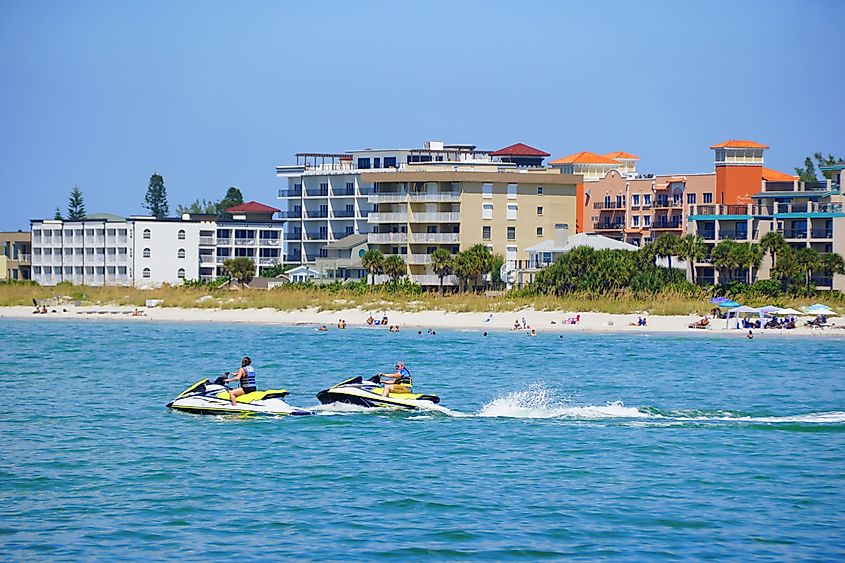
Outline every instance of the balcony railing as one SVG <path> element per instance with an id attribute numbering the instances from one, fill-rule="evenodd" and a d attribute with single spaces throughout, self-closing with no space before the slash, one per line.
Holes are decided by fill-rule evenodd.
<path id="1" fill-rule="evenodd" d="M 715 240 L 716 236 L 714 230 L 700 230 L 696 232 L 700 236 L 705 240 Z"/>
<path id="2" fill-rule="evenodd" d="M 599 210 L 623 210 L 627 207 L 624 202 L 594 202 L 594 209 Z"/>
<path id="3" fill-rule="evenodd" d="M 235 245 L 238 246 L 250 246 L 255 245 L 256 239 L 254 238 L 236 238 L 235 241 Z"/>
<path id="4" fill-rule="evenodd" d="M 31 255 L 29 254 L 18 254 L 18 256 L 17 260 L 20 262 L 30 262 L 31 260 Z"/>
<path id="5" fill-rule="evenodd" d="M 279 189 L 278 192 L 278 197 L 282 198 L 283 197 L 302 197 L 302 190 L 291 190 Z"/>
<path id="6" fill-rule="evenodd" d="M 370 233 L 368 236 L 368 242 L 376 244 L 391 243 L 408 243 L 408 233 Z"/>
<path id="7" fill-rule="evenodd" d="M 328 233 L 323 231 L 306 231 L 307 240 L 328 240 Z"/>
<path id="8" fill-rule="evenodd" d="M 414 275 L 410 276 L 412 281 L 421 285 L 432 286 L 440 286 L 440 278 L 438 275 L 430 274 L 423 274 L 421 275 Z M 443 286 L 456 286 L 459 281 L 457 276 L 452 275 L 448 275 L 443 277 Z"/>
<path id="9" fill-rule="evenodd" d="M 413 243 L 455 243 L 459 242 L 459 233 L 413 233 L 410 240 Z"/>
<path id="10" fill-rule="evenodd" d="M 305 195 L 308 197 L 323 197 L 328 196 L 328 187 L 322 187 L 320 188 L 307 188 L 305 191 Z"/>
<path id="11" fill-rule="evenodd" d="M 811 234 L 811 238 L 822 239 L 833 239 L 833 229 L 812 229 Z"/>
<path id="12" fill-rule="evenodd" d="M 669 222 L 656 222 L 651 225 L 651 230 L 658 230 L 665 229 L 669 230 L 680 229 L 682 228 L 680 221 L 675 222 L 674 220 Z"/>
<path id="13" fill-rule="evenodd" d="M 279 217 L 283 219 L 285 218 L 292 219 L 297 218 L 301 218 L 302 214 L 301 210 L 297 211 L 279 211 Z"/>
<path id="14" fill-rule="evenodd" d="M 603 230 L 621 230 L 625 228 L 625 223 L 621 222 L 613 223 L 608 222 L 606 223 L 594 223 L 592 228 L 596 231 Z"/>
<path id="15" fill-rule="evenodd" d="M 337 188 L 333 189 L 333 195 L 338 196 L 355 196 L 355 191 L 354 187 L 349 188 L 347 187 L 343 187 L 341 188 Z"/>
<path id="16" fill-rule="evenodd" d="M 259 257 L 258 260 L 258 265 L 273 265 L 279 263 L 280 259 L 280 257 Z"/>
<path id="17" fill-rule="evenodd" d="M 460 222 L 460 213 L 456 212 L 427 212 L 425 213 L 412 213 L 411 220 L 415 222 L 431 223 L 436 222 Z"/>
<path id="18" fill-rule="evenodd" d="M 427 254 L 413 254 L 413 253 L 406 256 L 406 261 L 408 264 L 419 265 L 431 264 L 431 255 Z"/>
<path id="19" fill-rule="evenodd" d="M 232 239 L 230 238 L 217 238 L 217 245 L 220 246 L 228 246 L 232 244 Z"/>
<path id="20" fill-rule="evenodd" d="M 368 217 L 368 221 L 372 223 L 403 223 L 408 221 L 408 214 L 399 212 L 390 212 L 386 213 L 378 212 L 371 212 Z"/>
<path id="21" fill-rule="evenodd" d="M 337 218 L 352 218 L 356 215 L 354 210 L 347 210 L 338 210 L 332 211 L 332 217 Z"/>
<path id="22" fill-rule="evenodd" d="M 289 241 L 298 241 L 302 240 L 302 234 L 299 230 L 295 232 L 289 233 L 286 236 L 286 240 Z"/>
<path id="23" fill-rule="evenodd" d="M 305 219 L 321 219 L 328 218 L 328 210 L 306 210 L 305 215 Z"/>
<path id="24" fill-rule="evenodd" d="M 664 200 L 658 200 L 654 202 L 654 209 L 681 209 L 684 205 L 682 201 Z"/>
<path id="25" fill-rule="evenodd" d="M 441 192 L 425 193 L 419 192 L 421 193 L 409 193 L 408 196 L 409 201 L 414 202 L 455 202 L 460 201 L 460 192 Z"/>
<path id="26" fill-rule="evenodd" d="M 199 244 L 202 245 L 215 245 L 215 238 L 213 237 L 200 237 L 199 240 Z"/>
<path id="27" fill-rule="evenodd" d="M 404 202 L 408 200 L 408 194 L 404 192 L 374 192 L 368 195 L 368 202 L 373 203 L 391 203 Z"/>
<path id="28" fill-rule="evenodd" d="M 278 246 L 280 241 L 280 239 L 276 238 L 263 238 L 259 239 L 259 245 L 264 246 Z"/>
<path id="29" fill-rule="evenodd" d="M 748 240 L 748 231 L 719 230 L 719 240 Z"/>

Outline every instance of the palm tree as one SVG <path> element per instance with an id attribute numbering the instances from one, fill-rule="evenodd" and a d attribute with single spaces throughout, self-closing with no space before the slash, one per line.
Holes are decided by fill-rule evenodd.
<path id="1" fill-rule="evenodd" d="M 675 250 L 678 256 L 687 262 L 689 272 L 692 283 L 695 283 L 695 263 L 705 258 L 707 254 L 707 247 L 702 236 L 689 234 L 680 238 L 677 242 Z"/>
<path id="2" fill-rule="evenodd" d="M 679 240 L 676 235 L 669 233 L 664 233 L 656 238 L 653 244 L 653 249 L 656 257 L 660 258 L 664 257 L 668 259 L 668 271 L 671 278 L 672 271 L 672 257 L 676 252 L 676 248 Z"/>
<path id="3" fill-rule="evenodd" d="M 801 272 L 805 274 L 806 290 L 809 294 L 812 274 L 814 270 L 820 269 L 821 265 L 820 255 L 815 249 L 808 247 L 803 247 L 795 251 L 795 260 L 797 265 Z"/>
<path id="4" fill-rule="evenodd" d="M 453 273 L 458 276 L 461 290 L 465 291 L 469 280 L 473 275 L 473 271 L 474 269 L 472 264 L 473 258 L 467 251 L 461 251 L 453 259 Z"/>
<path id="5" fill-rule="evenodd" d="M 752 243 L 738 243 L 736 247 L 737 258 L 736 262 L 739 267 L 747 268 L 747 283 L 753 283 L 753 270 L 759 268 L 764 252 L 759 245 Z"/>
<path id="6" fill-rule="evenodd" d="M 769 252 L 773 269 L 776 265 L 776 257 L 784 252 L 787 247 L 787 245 L 781 233 L 777 231 L 769 231 L 760 238 L 759 245 L 764 252 Z"/>
<path id="7" fill-rule="evenodd" d="M 830 274 L 830 289 L 833 290 L 833 278 L 835 274 L 845 274 L 845 261 L 841 255 L 834 253 L 828 253 L 822 255 L 820 259 L 821 265 L 825 273 Z"/>
<path id="8" fill-rule="evenodd" d="M 407 273 L 406 264 L 400 255 L 388 255 L 384 261 L 383 266 L 383 273 L 389 276 L 394 283 L 396 283 L 400 277 Z"/>
<path id="9" fill-rule="evenodd" d="M 737 267 L 737 263 L 738 253 L 736 249 L 737 243 L 729 239 L 722 241 L 715 245 L 711 254 L 711 262 L 715 268 L 721 272 L 727 270 L 728 281 L 732 281 L 732 270 Z M 720 281 L 721 283 L 721 274 Z"/>
<path id="10" fill-rule="evenodd" d="M 440 284 L 440 292 L 442 296 L 444 292 L 443 280 L 446 276 L 452 273 L 453 265 L 453 258 L 450 252 L 443 248 L 438 248 L 431 254 L 431 261 L 432 269 L 439 278 Z"/>
<path id="11" fill-rule="evenodd" d="M 474 278 L 477 278 L 490 272 L 492 268 L 492 252 L 489 247 L 483 244 L 476 244 L 469 248 L 467 251 L 471 258 L 472 273 Z M 473 284 L 475 290 L 475 281 Z"/>
<path id="12" fill-rule="evenodd" d="M 368 249 L 361 258 L 362 267 L 372 276 L 372 284 L 375 284 L 375 276 L 383 272 L 385 258 L 381 251 L 377 249 Z"/>

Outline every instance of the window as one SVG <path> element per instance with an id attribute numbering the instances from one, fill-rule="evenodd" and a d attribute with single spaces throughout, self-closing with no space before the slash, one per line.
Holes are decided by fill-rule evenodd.
<path id="1" fill-rule="evenodd" d="M 649 227 L 651 224 L 651 216 L 649 215 L 644 215 L 643 218 L 644 225 L 645 227 Z"/>
<path id="2" fill-rule="evenodd" d="M 538 216 L 542 216 L 543 214 L 543 207 L 541 206 L 537 206 L 537 214 Z"/>
<path id="3" fill-rule="evenodd" d="M 377 168 L 375 169 L 381 168 L 381 159 L 380 157 L 377 157 L 373 158 L 373 168 Z"/>
<path id="4" fill-rule="evenodd" d="M 690 204 L 695 204 L 696 202 L 696 194 L 694 193 L 688 193 L 687 196 L 687 203 Z"/>
<path id="5" fill-rule="evenodd" d="M 510 220 L 515 220 L 517 217 L 517 212 L 518 206 L 515 204 L 508 204 L 507 209 L 507 219 Z"/>
<path id="6" fill-rule="evenodd" d="M 633 194 L 632 197 L 632 206 L 635 207 L 639 207 L 640 205 L 640 194 Z"/>
<path id="7" fill-rule="evenodd" d="M 482 239 L 485 240 L 490 240 L 491 238 L 491 226 L 483 226 L 482 229 Z"/>
<path id="8" fill-rule="evenodd" d="M 489 204 L 485 203 L 482 207 L 482 219 L 492 219 L 493 211 L 493 204 Z"/>
<path id="9" fill-rule="evenodd" d="M 143 251 L 143 258 L 150 258 L 151 256 L 151 252 L 149 248 L 144 248 Z"/>
<path id="10" fill-rule="evenodd" d="M 703 203 L 706 204 L 711 204 L 712 202 L 712 198 L 713 194 L 711 193 L 704 193 L 703 196 Z"/>
<path id="11" fill-rule="evenodd" d="M 181 230 L 181 228 L 178 232 L 178 239 L 181 240 L 185 240 L 186 236 L 186 234 L 185 230 Z"/>
<path id="12" fill-rule="evenodd" d="M 516 199 L 517 197 L 517 184 L 508 184 L 507 189 L 507 198 L 510 199 Z"/>
<path id="13" fill-rule="evenodd" d="M 482 187 L 483 193 L 483 198 L 486 199 L 492 199 L 493 185 L 492 183 L 484 183 Z"/>
<path id="14" fill-rule="evenodd" d="M 358 158 L 358 168 L 361 169 L 369 169 L 370 167 L 370 159 L 368 158 Z"/>
<path id="15" fill-rule="evenodd" d="M 396 168 L 397 164 L 396 157 L 384 157 L 383 161 L 385 169 L 386 168 Z"/>
<path id="16" fill-rule="evenodd" d="M 640 225 L 640 217 L 639 215 L 636 215 L 632 216 L 632 226 L 635 227 L 639 227 Z"/>
<path id="17" fill-rule="evenodd" d="M 507 228 L 507 240 L 515 240 L 516 237 L 515 228 L 514 226 L 510 226 L 508 227 Z"/>
<path id="18" fill-rule="evenodd" d="M 536 229 L 536 233 L 538 237 L 542 237 L 543 235 L 543 227 L 537 227 Z"/>
<path id="19" fill-rule="evenodd" d="M 150 229 L 144 229 L 143 234 L 143 239 L 150 239 L 151 237 L 151 233 Z"/>
<path id="20" fill-rule="evenodd" d="M 186 255 L 186 252 L 184 248 L 180 248 L 177 252 L 177 257 L 180 259 L 184 259 Z"/>
<path id="21" fill-rule="evenodd" d="M 180 279 L 184 279 L 186 275 L 185 269 L 184 268 L 180 268 L 177 272 L 177 277 Z"/>
<path id="22" fill-rule="evenodd" d="M 644 194 L 643 197 L 643 205 L 646 206 L 650 206 L 651 204 L 651 194 Z"/>
<path id="23" fill-rule="evenodd" d="M 151 277 L 151 272 L 150 268 L 144 268 L 143 271 L 143 278 L 148 279 Z"/>
<path id="24" fill-rule="evenodd" d="M 544 190 L 543 186 L 537 186 L 537 195 L 543 195 L 544 191 Z"/>

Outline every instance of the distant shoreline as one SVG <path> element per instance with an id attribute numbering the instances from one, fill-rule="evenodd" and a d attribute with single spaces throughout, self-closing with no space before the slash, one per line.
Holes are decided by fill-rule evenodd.
<path id="1" fill-rule="evenodd" d="M 122 320 L 134 322 L 152 322 L 221 323 L 320 327 L 324 325 L 330 330 L 337 330 L 336 325 L 339 319 L 345 319 L 349 328 L 370 328 L 388 333 L 387 326 L 368 326 L 365 321 L 370 314 L 379 320 L 386 314 L 388 318 L 388 325 L 397 325 L 402 330 L 442 330 L 446 329 L 526 333 L 533 329 L 539 333 L 581 333 L 640 334 L 659 333 L 746 336 L 748 329 L 725 329 L 725 319 L 711 320 L 710 329 L 689 329 L 688 325 L 700 319 L 699 315 L 682 315 L 670 316 L 646 315 L 647 326 L 628 326 L 639 318 L 637 314 L 617 314 L 585 312 L 539 311 L 529 309 L 513 312 L 477 312 L 457 313 L 432 310 L 415 312 L 384 310 L 365 311 L 360 309 L 350 309 L 338 311 L 321 311 L 314 309 L 283 311 L 272 309 L 228 309 L 163 307 L 139 308 L 143 316 L 133 316 L 134 307 L 120 306 L 54 306 L 45 314 L 33 314 L 33 307 L 23 306 L 0 307 L 0 319 L 27 319 L 35 321 L 68 320 L 80 321 L 93 320 Z M 754 329 L 754 335 L 801 336 L 845 336 L 845 328 L 810 329 L 802 326 L 793 330 L 773 329 Z M 524 320 L 529 327 L 513 330 L 514 322 Z M 576 319 L 581 316 L 577 324 L 565 324 L 566 319 Z"/>

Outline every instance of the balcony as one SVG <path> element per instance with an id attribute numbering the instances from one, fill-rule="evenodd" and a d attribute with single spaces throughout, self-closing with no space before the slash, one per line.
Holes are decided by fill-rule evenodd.
<path id="1" fill-rule="evenodd" d="M 594 202 L 594 209 L 599 210 L 625 210 L 626 208 L 625 202 L 612 202 Z"/>
<path id="2" fill-rule="evenodd" d="M 291 190 L 280 189 L 278 192 L 278 198 L 301 197 L 302 195 L 302 190 Z"/>
<path id="3" fill-rule="evenodd" d="M 682 209 L 684 204 L 680 201 L 661 200 L 657 200 L 654 204 L 654 209 Z"/>
<path id="4" fill-rule="evenodd" d="M 355 210 L 343 210 L 338 210 L 332 211 L 332 218 L 355 218 Z"/>
<path id="5" fill-rule="evenodd" d="M 408 233 L 371 233 L 367 235 L 368 243 L 376 244 L 395 243 L 400 243 L 404 244 L 408 242 Z"/>
<path id="6" fill-rule="evenodd" d="M 217 245 L 220 246 L 230 246 L 232 243 L 232 239 L 230 238 L 217 238 Z"/>
<path id="7" fill-rule="evenodd" d="M 784 229 L 780 231 L 785 239 L 807 239 L 807 229 Z"/>
<path id="8" fill-rule="evenodd" d="M 17 260 L 20 262 L 30 262 L 31 260 L 31 255 L 29 254 L 18 254 Z"/>
<path id="9" fill-rule="evenodd" d="M 306 240 L 311 241 L 324 241 L 328 240 L 328 235 L 327 231 L 306 231 Z"/>
<path id="10" fill-rule="evenodd" d="M 748 231 L 724 230 L 719 230 L 719 240 L 740 240 L 744 241 L 748 240 Z"/>
<path id="11" fill-rule="evenodd" d="M 411 220 L 414 222 L 426 223 L 449 222 L 453 222 L 455 223 L 460 222 L 460 212 L 429 212 L 427 213 L 411 213 Z"/>
<path id="12" fill-rule="evenodd" d="M 235 245 L 238 246 L 254 246 L 257 239 L 253 238 L 236 238 L 235 241 Z"/>
<path id="13" fill-rule="evenodd" d="M 413 254 L 406 255 L 406 263 L 413 265 L 425 265 L 431 263 L 431 255 L 427 254 Z"/>
<path id="14" fill-rule="evenodd" d="M 368 222 L 375 223 L 404 223 L 408 221 L 408 214 L 401 212 L 391 212 L 389 213 L 373 212 L 368 215 Z"/>
<path id="15" fill-rule="evenodd" d="M 262 246 L 278 246 L 280 242 L 280 239 L 276 238 L 263 238 L 259 239 L 259 245 Z"/>
<path id="16" fill-rule="evenodd" d="M 307 188 L 305 191 L 305 197 L 324 197 L 328 196 L 328 187 L 323 187 L 319 188 Z"/>
<path id="17" fill-rule="evenodd" d="M 411 233 L 410 242 L 415 243 L 459 243 L 459 233 Z"/>
<path id="18" fill-rule="evenodd" d="M 408 200 L 412 202 L 460 202 L 460 192 L 421 192 L 419 193 L 408 193 Z"/>
<path id="19" fill-rule="evenodd" d="M 623 230 L 625 227 L 625 223 L 621 222 L 612 223 L 610 222 L 604 222 L 602 223 L 593 223 L 593 227 L 594 231 L 610 231 Z"/>
<path id="20" fill-rule="evenodd" d="M 280 262 L 280 257 L 259 257 L 257 260 L 258 265 L 263 266 L 274 265 Z"/>
<path id="21" fill-rule="evenodd" d="M 355 192 L 354 187 L 348 188 L 350 187 L 343 187 L 341 188 L 336 188 L 332 190 L 333 195 L 342 197 L 345 196 L 354 196 Z"/>
<path id="22" fill-rule="evenodd" d="M 215 255 L 211 254 L 201 254 L 199 257 L 199 262 L 202 264 L 212 264 L 216 263 L 216 259 Z"/>
<path id="23" fill-rule="evenodd" d="M 215 238 L 213 237 L 200 237 L 199 240 L 199 245 L 202 246 L 214 246 L 215 244 Z"/>
<path id="24" fill-rule="evenodd" d="M 288 219 L 301 218 L 302 214 L 301 210 L 295 210 L 293 211 L 280 211 L 278 214 L 280 218 L 284 219 Z"/>
<path id="25" fill-rule="evenodd" d="M 670 221 L 666 222 L 656 222 L 651 225 L 651 230 L 678 230 L 682 229 L 682 225 L 680 221 Z"/>
<path id="26" fill-rule="evenodd" d="M 286 240 L 289 241 L 298 241 L 302 240 L 302 234 L 299 230 L 295 232 L 286 234 Z"/>
<path id="27" fill-rule="evenodd" d="M 812 229 L 811 234 L 811 238 L 818 239 L 833 239 L 833 228 L 829 229 Z"/>
<path id="28" fill-rule="evenodd" d="M 305 210 L 305 219 L 323 219 L 328 218 L 328 210 Z"/>
<path id="29" fill-rule="evenodd" d="M 373 192 L 368 195 L 368 203 L 393 203 L 406 202 L 408 199 L 408 194 L 405 192 Z"/>
<path id="30" fill-rule="evenodd" d="M 232 256 L 221 256 L 217 255 L 215 260 L 217 264 L 223 264 L 225 260 L 227 260 L 233 258 Z"/>

